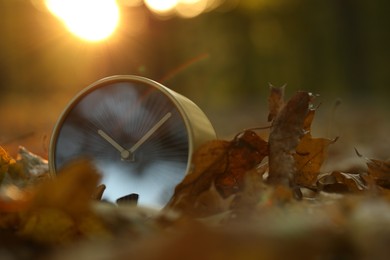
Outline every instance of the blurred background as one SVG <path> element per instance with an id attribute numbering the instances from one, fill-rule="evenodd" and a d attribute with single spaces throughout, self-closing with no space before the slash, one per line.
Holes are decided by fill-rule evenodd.
<path id="1" fill-rule="evenodd" d="M 331 137 L 340 136 L 367 155 L 380 156 L 387 155 L 390 142 L 387 112 L 390 95 L 388 84 L 390 80 L 390 34 L 389 1 L 379 0 L 158 0 L 0 0 L 0 113 L 0 144 L 13 151 L 21 144 L 36 153 L 46 155 L 51 132 L 61 112 L 72 97 L 85 87 L 103 77 L 119 74 L 135 74 L 153 79 L 190 98 L 202 108 L 215 126 L 220 138 L 229 138 L 242 129 L 257 126 L 266 126 L 268 88 L 270 83 L 276 86 L 287 84 L 287 97 L 300 89 L 320 94 L 318 101 L 321 105 L 315 130 Z M 347 152 L 353 154 L 353 148 Z"/>

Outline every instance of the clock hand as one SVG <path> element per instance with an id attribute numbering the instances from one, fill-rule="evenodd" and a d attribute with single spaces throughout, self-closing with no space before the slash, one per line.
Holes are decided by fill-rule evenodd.
<path id="1" fill-rule="evenodd" d="M 163 117 L 143 136 L 128 150 L 132 155 L 147 139 L 149 139 L 172 115 L 173 114 L 169 112 Z"/>
<path id="2" fill-rule="evenodd" d="M 131 157 L 131 152 L 127 150 L 120 145 L 111 137 L 105 132 L 103 130 L 99 129 L 97 130 L 98 134 L 109 143 L 116 149 L 120 152 L 121 158 L 124 160 L 129 160 Z"/>
<path id="3" fill-rule="evenodd" d="M 145 141 L 147 141 L 167 120 L 173 115 L 169 112 L 154 125 L 146 134 L 139 139 L 137 143 L 135 143 L 128 151 L 119 144 L 110 136 L 107 133 L 100 129 L 97 131 L 99 135 L 109 143 L 117 150 L 119 151 L 122 159 L 125 160 L 129 160 L 134 161 L 133 154 Z"/>

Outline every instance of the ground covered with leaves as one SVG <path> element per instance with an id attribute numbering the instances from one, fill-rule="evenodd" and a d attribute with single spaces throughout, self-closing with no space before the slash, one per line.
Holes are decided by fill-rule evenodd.
<path id="1" fill-rule="evenodd" d="M 322 168 L 329 147 L 338 141 L 337 135 L 332 139 L 312 137 L 311 126 L 318 108 L 313 105 L 315 96 L 306 92 L 298 92 L 285 102 L 284 88 L 271 87 L 269 98 L 269 127 L 241 131 L 231 140 L 213 140 L 205 144 L 193 154 L 193 169 L 175 189 L 174 195 L 164 209 L 158 210 L 137 206 L 133 199 L 112 204 L 99 200 L 104 192 L 99 173 L 88 161 L 77 161 L 67 167 L 56 177 L 52 177 L 45 160 L 21 148 L 17 158 L 11 158 L 4 149 L 0 147 L 0 258 L 5 259 L 29 259 L 36 257 L 43 259 L 243 259 L 353 259 L 386 259 L 390 239 L 390 162 L 377 159 L 368 159 L 356 149 L 356 158 L 365 162 L 366 168 L 336 169 L 323 173 Z M 260 132 L 269 131 L 266 140 Z"/>

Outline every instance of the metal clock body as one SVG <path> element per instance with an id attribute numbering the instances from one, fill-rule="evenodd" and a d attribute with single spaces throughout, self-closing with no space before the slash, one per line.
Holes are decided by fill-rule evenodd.
<path id="1" fill-rule="evenodd" d="M 192 101 L 154 81 L 139 76 L 112 76 L 95 82 L 77 95 L 69 104 L 60 117 L 54 129 L 51 141 L 49 155 L 49 165 L 52 173 L 56 173 L 65 165 L 73 160 L 80 158 L 89 158 L 102 174 L 102 182 L 107 186 L 102 199 L 112 201 L 132 193 L 139 194 L 139 204 L 152 206 L 160 208 L 165 205 L 171 196 L 175 187 L 184 177 L 191 167 L 192 152 L 201 144 L 216 137 L 213 127 L 203 112 Z"/>

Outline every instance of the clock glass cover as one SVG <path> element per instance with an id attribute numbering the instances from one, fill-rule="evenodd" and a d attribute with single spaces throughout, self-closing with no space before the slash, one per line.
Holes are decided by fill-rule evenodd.
<path id="1" fill-rule="evenodd" d="M 53 134 L 50 153 L 51 159 L 51 166 L 56 173 L 66 164 L 78 158 L 89 158 L 102 174 L 102 183 L 107 186 L 102 199 L 112 201 L 132 193 L 140 194 L 138 204 L 160 207 L 166 204 L 172 195 L 175 186 L 181 181 L 188 170 L 192 147 L 190 141 L 188 121 L 180 105 L 167 89 L 153 82 L 141 77 L 115 77 L 111 79 L 99 81 L 80 93 L 70 104 L 64 112 L 56 126 Z M 215 134 L 211 129 L 211 135 L 205 139 L 211 139 Z"/>

